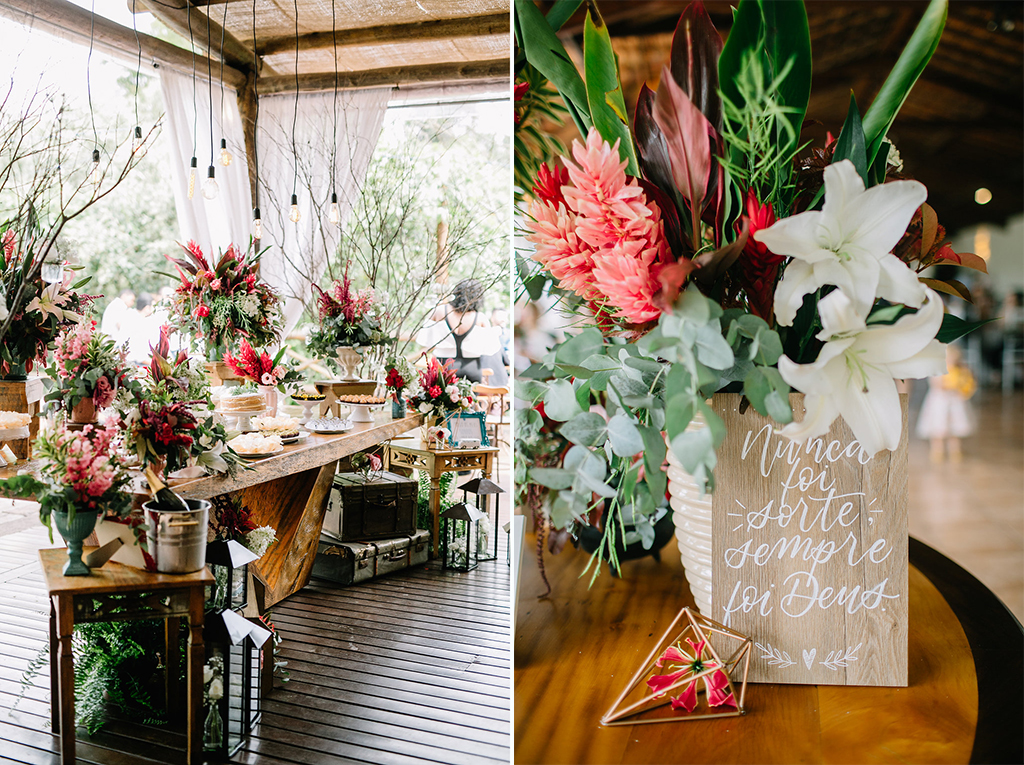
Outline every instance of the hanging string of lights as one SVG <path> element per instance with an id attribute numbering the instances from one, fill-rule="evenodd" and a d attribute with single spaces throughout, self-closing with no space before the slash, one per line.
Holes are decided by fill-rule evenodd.
<path id="1" fill-rule="evenodd" d="M 219 159 L 220 163 L 224 168 L 231 164 L 233 158 L 227 147 L 226 140 L 223 136 L 224 102 L 224 80 L 223 73 L 225 60 L 224 57 L 224 47 L 228 5 L 225 1 L 221 28 L 222 30 L 220 48 L 220 108 L 222 131 L 222 137 L 220 143 L 220 154 Z"/>
<path id="2" fill-rule="evenodd" d="M 197 113 L 195 47 L 190 14 L 191 2 L 186 3 L 186 11 L 190 46 L 192 53 L 193 108 L 193 153 L 190 164 L 187 197 L 191 200 L 194 196 L 196 182 L 197 168 L 197 125 L 198 111 Z"/>
<path id="3" fill-rule="evenodd" d="M 335 74 L 334 83 L 333 128 L 333 141 L 334 152 L 332 156 L 331 177 L 331 202 L 328 217 L 329 223 L 340 227 L 340 214 L 336 189 L 336 180 L 335 176 L 337 160 L 336 158 L 337 152 L 338 99 L 338 66 L 336 32 L 336 17 L 335 0 L 332 0 L 332 29 L 333 57 Z"/>
<path id="4" fill-rule="evenodd" d="M 260 59 L 257 50 L 256 17 L 256 0 L 253 0 L 252 19 L 254 63 L 254 114 L 253 137 L 254 184 L 253 215 L 253 237 L 257 244 L 262 238 L 262 224 L 259 203 L 259 173 L 258 150 L 258 124 L 259 108 L 258 85 Z"/>
<path id="5" fill-rule="evenodd" d="M 209 120 L 210 146 L 210 161 L 207 179 L 203 185 L 202 192 L 205 199 L 210 200 L 215 199 L 219 192 L 219 188 L 215 178 L 214 149 L 213 107 L 212 94 L 212 51 L 209 44 L 211 37 L 211 13 L 210 8 L 208 4 L 206 13 L 207 23 L 207 45 Z"/>
<path id="6" fill-rule="evenodd" d="M 100 167 L 100 156 L 98 136 L 95 124 L 95 118 L 91 94 L 91 60 L 94 42 L 95 12 L 95 0 L 93 0 L 91 10 L 90 41 L 87 62 L 87 95 L 94 140 L 94 147 L 92 155 L 92 167 L 90 175 L 90 179 L 94 187 L 98 189 L 102 179 L 102 175 Z"/>
<path id="7" fill-rule="evenodd" d="M 293 154 L 293 185 L 289 218 L 294 223 L 299 223 L 301 216 L 298 205 L 297 194 L 297 180 L 298 176 L 297 169 L 298 157 L 295 139 L 297 120 L 297 113 L 299 94 L 299 39 L 298 16 L 298 0 L 293 0 L 293 4 L 295 16 L 295 99 L 293 113 L 292 140 Z"/>

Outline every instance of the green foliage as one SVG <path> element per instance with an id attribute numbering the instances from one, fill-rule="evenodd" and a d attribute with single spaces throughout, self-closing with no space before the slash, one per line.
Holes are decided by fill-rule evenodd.
<path id="1" fill-rule="evenodd" d="M 636 154 L 623 95 L 619 79 L 617 61 L 611 42 L 607 27 L 599 16 L 594 20 L 592 13 L 588 10 L 584 28 L 584 63 L 587 99 L 594 127 L 609 144 L 614 145 L 618 140 L 620 158 L 627 162 L 626 173 L 633 176 L 639 176 Z"/>
<path id="2" fill-rule="evenodd" d="M 567 153 L 564 145 L 555 137 L 548 134 L 541 129 L 541 125 L 545 120 L 558 124 L 562 122 L 567 111 L 558 98 L 558 93 L 532 65 L 525 61 L 516 81 L 528 84 L 527 90 L 514 105 L 517 115 L 514 136 L 514 164 L 513 168 L 516 200 L 521 202 L 525 192 L 529 191 L 535 182 L 541 163 L 555 164 L 558 157 Z"/>
<path id="3" fill-rule="evenodd" d="M 426 471 L 418 471 L 417 476 L 418 483 L 417 506 L 417 529 L 433 529 L 433 522 L 430 510 L 430 479 Z M 441 513 L 455 504 L 454 489 L 456 474 L 452 473 L 445 473 L 439 478 L 440 504 Z M 439 540 L 431 540 L 435 545 Z"/>

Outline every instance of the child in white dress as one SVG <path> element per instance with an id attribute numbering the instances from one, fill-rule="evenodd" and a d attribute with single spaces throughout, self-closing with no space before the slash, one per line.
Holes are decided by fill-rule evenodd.
<path id="1" fill-rule="evenodd" d="M 933 462 L 942 462 L 944 457 L 944 446 L 948 447 L 948 457 L 951 462 L 962 461 L 961 439 L 973 433 L 974 421 L 968 401 L 976 390 L 976 383 L 970 370 L 963 361 L 960 349 L 951 344 L 947 349 L 947 375 L 929 378 L 929 389 L 922 406 L 917 425 L 917 436 L 931 440 L 931 458 Z"/>

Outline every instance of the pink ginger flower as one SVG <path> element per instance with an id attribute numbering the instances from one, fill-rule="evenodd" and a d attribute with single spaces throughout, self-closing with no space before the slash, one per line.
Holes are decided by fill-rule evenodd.
<path id="1" fill-rule="evenodd" d="M 592 128 L 585 145 L 575 142 L 573 148 L 575 163 L 563 157 L 565 174 L 543 167 L 538 176 L 537 196 L 530 208 L 532 234 L 526 238 L 537 246 L 534 257 L 558 281 L 561 288 L 570 290 L 598 306 L 604 305 L 617 311 L 618 317 L 630 323 L 642 323 L 656 319 L 661 313 L 652 300 L 661 287 L 658 277 L 661 265 L 671 263 L 671 255 L 664 232 L 660 209 L 654 201 L 649 201 L 636 180 L 625 175 L 626 162 L 619 159 L 618 144 L 610 145 Z"/>

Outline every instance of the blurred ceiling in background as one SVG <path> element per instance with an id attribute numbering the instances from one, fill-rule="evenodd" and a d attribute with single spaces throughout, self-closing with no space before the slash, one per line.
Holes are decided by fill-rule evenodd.
<path id="1" fill-rule="evenodd" d="M 953 0 L 940 46 L 904 105 L 889 135 L 899 150 L 908 173 L 928 186 L 930 202 L 950 234 L 961 228 L 983 222 L 1004 223 L 1008 217 L 1024 212 L 1024 2 L 970 2 Z M 807 118 L 821 123 L 804 128 L 803 140 L 821 147 L 827 129 L 837 136 L 846 116 L 851 88 L 863 114 L 888 74 L 927 6 L 926 1 L 876 2 L 872 0 L 812 0 L 807 2 L 814 72 Z M 632 112 L 642 82 L 655 89 L 663 65 L 668 61 L 673 30 L 686 3 L 673 0 L 602 0 L 598 3 L 617 50 L 626 102 Z M 732 18 L 730 3 L 713 0 L 704 4 L 723 38 L 727 37 Z M 578 11 L 561 33 L 572 56 L 581 48 L 584 13 Z M 983 206 L 975 203 L 975 191 L 981 187 L 991 190 L 991 201 Z M 557 133 L 567 144 L 577 134 L 571 123 Z M 543 0 L 537 4 L 547 12 L 552 3 Z"/>

